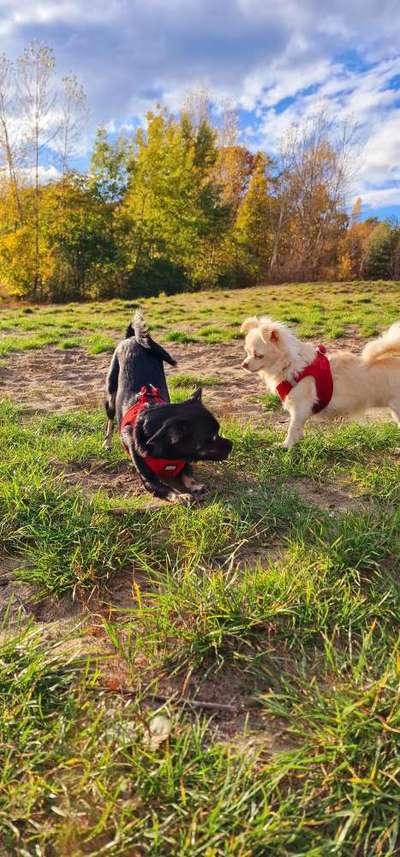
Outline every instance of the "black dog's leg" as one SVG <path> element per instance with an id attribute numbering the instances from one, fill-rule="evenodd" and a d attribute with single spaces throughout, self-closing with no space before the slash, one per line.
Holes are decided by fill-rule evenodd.
<path id="1" fill-rule="evenodd" d="M 115 403 L 118 386 L 119 372 L 119 362 L 117 353 L 115 352 L 112 359 L 106 381 L 106 394 L 105 407 L 108 419 L 106 427 L 105 438 L 103 445 L 105 449 L 111 449 L 113 429 L 115 414 Z"/>
<path id="2" fill-rule="evenodd" d="M 204 496 L 207 492 L 206 485 L 196 482 L 193 476 L 193 470 L 190 464 L 186 464 L 180 476 L 181 481 L 184 488 L 194 497 L 199 499 Z"/>
<path id="3" fill-rule="evenodd" d="M 178 502 L 186 506 L 190 506 L 192 502 L 192 496 L 188 493 L 180 493 L 162 482 L 150 469 L 146 464 L 144 460 L 135 450 L 132 433 L 131 429 L 127 426 L 121 434 L 121 438 L 129 452 L 132 461 L 146 490 L 158 498 L 166 500 L 170 502 Z"/>

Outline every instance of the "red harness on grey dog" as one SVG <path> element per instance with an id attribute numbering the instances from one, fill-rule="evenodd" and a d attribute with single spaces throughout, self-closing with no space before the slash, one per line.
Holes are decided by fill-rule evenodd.
<path id="1" fill-rule="evenodd" d="M 300 372 L 296 375 L 294 385 L 285 380 L 277 385 L 276 391 L 283 402 L 294 386 L 305 377 L 313 377 L 316 383 L 318 400 L 313 407 L 313 413 L 317 413 L 324 409 L 329 403 L 333 394 L 333 382 L 331 369 L 329 360 L 326 356 L 326 347 L 321 344 L 316 347 L 316 356 L 314 360 Z"/>
<path id="2" fill-rule="evenodd" d="M 150 385 L 150 387 L 143 386 L 140 391 L 136 401 L 126 412 L 121 420 L 120 429 L 120 434 L 126 426 L 134 427 L 139 415 L 142 410 L 152 404 L 160 405 L 167 404 L 162 398 L 159 389 Z M 170 478 L 179 475 L 185 466 L 186 462 L 182 460 L 155 458 L 151 456 L 146 456 L 143 459 L 152 472 L 159 477 Z M 130 454 L 125 444 L 124 444 L 126 451 Z"/>

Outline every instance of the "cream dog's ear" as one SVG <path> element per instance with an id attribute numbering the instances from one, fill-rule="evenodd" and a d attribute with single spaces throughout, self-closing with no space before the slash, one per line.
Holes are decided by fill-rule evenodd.
<path id="1" fill-rule="evenodd" d="M 265 323 L 260 325 L 260 333 L 263 340 L 267 343 L 271 340 L 274 344 L 278 345 L 280 341 L 280 333 L 279 328 L 275 327 L 273 323 Z"/>
<path id="2" fill-rule="evenodd" d="M 246 333 L 250 330 L 259 326 L 259 321 L 257 317 L 249 317 L 242 323 L 241 328 L 241 333 Z"/>

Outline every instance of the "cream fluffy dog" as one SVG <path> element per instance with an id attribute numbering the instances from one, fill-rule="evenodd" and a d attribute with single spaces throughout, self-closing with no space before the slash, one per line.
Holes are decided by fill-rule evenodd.
<path id="1" fill-rule="evenodd" d="M 316 382 L 313 377 L 304 377 L 296 383 L 297 375 L 314 361 L 316 354 L 315 346 L 300 341 L 284 324 L 265 317 L 260 318 L 252 317 L 243 322 L 241 331 L 246 334 L 245 345 L 247 357 L 242 364 L 244 369 L 259 374 L 271 392 L 275 392 L 278 385 L 286 381 L 293 385 L 283 402 L 283 407 L 289 412 L 290 422 L 287 435 L 282 445 L 289 450 L 302 437 L 305 423 L 319 405 Z M 395 322 L 385 333 L 365 346 L 360 357 L 348 351 L 334 351 L 329 357 L 333 386 L 333 395 L 323 412 L 328 416 L 354 415 L 370 408 L 389 408 L 394 419 L 400 424 L 400 322 Z"/>

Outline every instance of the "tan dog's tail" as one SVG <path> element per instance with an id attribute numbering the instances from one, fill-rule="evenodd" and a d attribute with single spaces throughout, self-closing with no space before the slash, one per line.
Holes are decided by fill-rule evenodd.
<path id="1" fill-rule="evenodd" d="M 367 344 L 362 351 L 361 357 L 364 363 L 371 364 L 380 358 L 391 355 L 400 357 L 400 320 L 391 325 L 392 326 L 378 338 Z"/>

